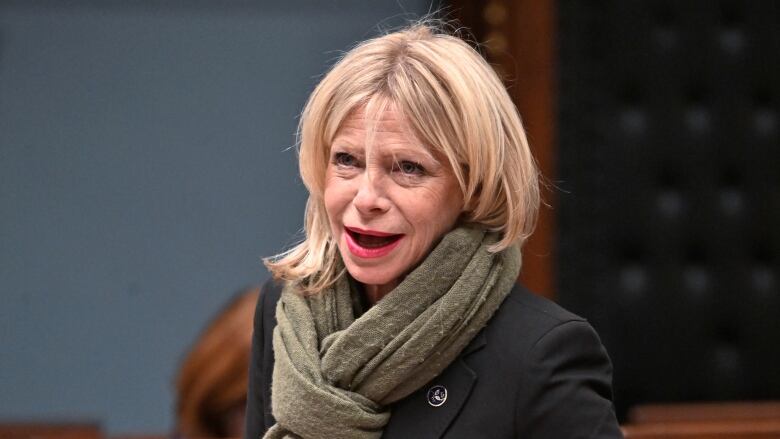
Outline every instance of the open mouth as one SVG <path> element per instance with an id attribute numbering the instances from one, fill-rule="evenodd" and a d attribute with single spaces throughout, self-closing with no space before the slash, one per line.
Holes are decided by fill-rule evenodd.
<path id="1" fill-rule="evenodd" d="M 361 257 L 378 257 L 383 256 L 393 250 L 404 236 L 403 234 L 390 234 L 382 232 L 370 231 L 355 228 L 345 227 L 347 242 L 349 248 L 352 253 Z"/>

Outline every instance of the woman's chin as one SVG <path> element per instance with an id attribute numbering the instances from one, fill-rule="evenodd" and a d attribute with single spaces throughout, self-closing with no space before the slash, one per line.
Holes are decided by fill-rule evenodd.
<path id="1" fill-rule="evenodd" d="M 358 267 L 354 266 L 350 267 L 351 264 L 347 263 L 347 270 L 352 278 L 364 285 L 377 286 L 381 286 L 395 283 L 397 278 L 389 271 L 380 266 L 374 267 Z"/>

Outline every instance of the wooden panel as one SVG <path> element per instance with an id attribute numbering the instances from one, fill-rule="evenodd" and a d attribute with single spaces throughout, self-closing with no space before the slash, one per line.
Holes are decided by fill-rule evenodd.
<path id="1" fill-rule="evenodd" d="M 6 423 L 0 425 L 0 439 L 101 439 L 102 435 L 99 426 L 96 424 L 85 423 L 63 424 L 54 423 L 50 424 L 46 423 Z"/>
<path id="2" fill-rule="evenodd" d="M 649 424 L 629 425 L 622 427 L 626 439 L 771 439 L 780 438 L 780 421 L 770 421 L 742 422 L 714 422 L 692 423 Z"/>
<path id="3" fill-rule="evenodd" d="M 485 55 L 503 79 L 523 119 L 532 149 L 545 180 L 551 182 L 555 181 L 555 56 L 554 51 L 555 19 L 554 4 L 552 0 L 494 0 L 486 1 L 464 0 L 452 0 L 452 16 L 472 31 L 477 41 L 483 44 Z M 553 298 L 555 289 L 554 274 L 555 223 L 554 210 L 556 200 L 554 191 L 543 188 L 543 197 L 547 207 L 543 206 L 536 231 L 525 246 L 521 279 L 530 289 L 544 296 Z"/>
<path id="4" fill-rule="evenodd" d="M 169 435 L 171 434 L 143 434 L 139 435 L 126 435 L 112 436 L 107 439 L 164 439 L 185 438 L 184 436 L 177 434 Z M 241 438 L 234 438 L 226 437 L 220 438 L 198 437 L 186 437 L 188 439 L 243 439 Z"/>
<path id="5" fill-rule="evenodd" d="M 772 420 L 780 422 L 780 402 L 771 401 L 769 402 L 722 402 L 691 404 L 663 404 L 643 405 L 634 407 L 629 411 L 628 420 L 633 424 L 642 424 L 664 422 L 695 422 L 716 421 L 714 422 Z"/>
<path id="6" fill-rule="evenodd" d="M 108 439 L 171 439 L 172 435 L 162 434 L 144 434 L 142 435 L 130 435 L 112 436 Z M 204 438 L 187 438 L 190 439 L 206 439 Z M 176 438 L 176 435 L 172 436 Z"/>

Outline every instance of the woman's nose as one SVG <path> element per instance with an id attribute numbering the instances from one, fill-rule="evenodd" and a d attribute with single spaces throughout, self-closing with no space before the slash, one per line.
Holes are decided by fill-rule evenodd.
<path id="1" fill-rule="evenodd" d="M 382 177 L 376 175 L 370 171 L 366 171 L 360 178 L 360 183 L 356 194 L 353 203 L 360 214 L 367 216 L 381 214 L 390 209 L 390 202 L 385 193 L 382 183 Z"/>

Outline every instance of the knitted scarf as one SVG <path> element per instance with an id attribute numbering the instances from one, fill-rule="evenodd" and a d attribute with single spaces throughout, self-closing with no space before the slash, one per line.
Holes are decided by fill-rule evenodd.
<path id="1" fill-rule="evenodd" d="M 394 289 L 361 316 L 360 300 L 347 275 L 342 276 L 332 287 L 316 295 L 303 297 L 291 282 L 284 288 L 276 310 L 277 326 L 273 334 L 275 361 L 272 380 L 272 412 L 277 422 L 265 435 L 264 439 L 298 438 L 309 439 L 351 439 L 380 438 L 390 416 L 387 405 L 409 395 L 438 375 L 453 361 L 491 317 L 512 288 L 520 269 L 520 252 L 513 246 L 499 253 L 489 253 L 487 248 L 498 241 L 498 235 L 474 228 L 460 227 L 448 233 L 421 264 Z"/>

